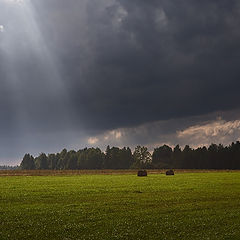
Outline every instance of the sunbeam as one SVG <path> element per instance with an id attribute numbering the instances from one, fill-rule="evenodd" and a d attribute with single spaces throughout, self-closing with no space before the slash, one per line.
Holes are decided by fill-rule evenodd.
<path id="1" fill-rule="evenodd" d="M 1 86 L 5 86 L 8 90 L 9 94 L 6 101 L 13 102 L 15 108 L 11 110 L 12 121 L 15 128 L 14 130 L 18 135 L 27 136 L 32 139 L 31 143 L 24 143 L 20 141 L 18 145 L 22 150 L 29 149 L 29 144 L 38 143 L 40 134 L 45 129 L 50 129 L 54 132 L 57 129 L 62 129 L 62 126 L 70 126 L 70 122 L 69 118 L 71 110 L 64 84 L 56 62 L 55 56 L 47 46 L 44 40 L 44 32 L 43 35 L 38 25 L 38 20 L 33 6 L 30 0 L 0 0 L 2 7 L 1 11 L 5 10 L 9 15 L 8 19 L 0 20 L 0 42 L 1 68 L 5 75 L 0 80 Z M 44 122 L 37 124 L 39 116 L 46 116 Z M 60 122 L 55 120 L 61 118 Z M 66 132 L 66 137 L 69 135 Z"/>
<path id="2" fill-rule="evenodd" d="M 0 45 L 0 49 L 4 57 L 6 77 L 7 84 L 11 89 L 18 106 L 18 117 L 22 124 L 28 124 L 28 117 L 29 112 L 35 113 L 37 108 L 39 103 L 45 103 L 49 111 L 59 111 L 60 100 L 67 102 L 67 94 L 64 89 L 64 85 L 57 66 L 53 55 L 46 45 L 42 34 L 38 26 L 36 19 L 36 15 L 33 7 L 31 1 L 27 0 L 1 0 L 5 3 L 4 6 L 9 12 L 11 19 L 0 26 L 1 37 Z M 30 91 L 22 95 L 22 89 L 30 87 L 31 91 L 35 90 L 33 103 L 29 104 L 28 99 L 33 95 Z M 39 109 L 37 110 L 46 113 L 46 109 Z"/>

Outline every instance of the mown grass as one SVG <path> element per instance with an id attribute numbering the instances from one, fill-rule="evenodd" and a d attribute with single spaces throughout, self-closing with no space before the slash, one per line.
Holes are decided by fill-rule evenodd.
<path id="1" fill-rule="evenodd" d="M 95 175 L 91 174 L 83 175 L 37 176 L 10 176 L 0 177 L 0 240 L 15 239 L 54 239 L 58 240 L 87 239 L 170 239 L 240 239 L 240 172 L 215 172 L 213 173 L 180 173 L 173 176 L 166 176 L 162 174 L 151 174 L 145 178 L 139 178 L 134 174 Z"/>

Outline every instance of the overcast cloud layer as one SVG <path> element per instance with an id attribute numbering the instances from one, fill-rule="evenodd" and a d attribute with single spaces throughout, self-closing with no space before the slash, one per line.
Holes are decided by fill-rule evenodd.
<path id="1" fill-rule="evenodd" d="M 240 2 L 236 0 L 185 0 L 181 1 L 175 0 L 78 0 L 0 0 L 0 164 L 17 163 L 25 152 L 34 153 L 59 151 L 64 147 L 76 149 L 87 146 L 99 146 L 104 149 L 108 144 L 120 146 L 142 144 L 153 147 L 164 143 L 196 146 L 213 142 L 227 144 L 240 138 L 239 110 L 240 68 Z"/>

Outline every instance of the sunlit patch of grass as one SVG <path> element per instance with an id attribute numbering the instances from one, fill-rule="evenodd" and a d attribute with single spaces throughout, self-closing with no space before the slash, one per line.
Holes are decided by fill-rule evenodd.
<path id="1" fill-rule="evenodd" d="M 240 172 L 215 172 L 213 173 L 186 173 L 173 176 L 166 176 L 162 174 L 151 174 L 145 178 L 139 178 L 135 174 L 93 175 L 39 176 L 28 176 L 0 177 L 0 239 L 70 239 L 175 239 L 240 239 Z"/>

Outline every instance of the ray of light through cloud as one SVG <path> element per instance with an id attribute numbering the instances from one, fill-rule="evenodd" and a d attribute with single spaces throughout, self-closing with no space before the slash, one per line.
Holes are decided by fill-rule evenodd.
<path id="1" fill-rule="evenodd" d="M 61 117 L 67 126 L 68 122 L 68 116 L 70 116 L 70 104 L 68 104 L 68 95 L 54 56 L 46 45 L 37 21 L 35 10 L 30 0 L 0 0 L 0 2 L 9 13 L 10 18 L 4 26 L 0 24 L 0 41 L 1 63 L 4 67 L 5 73 L 4 83 L 9 90 L 12 101 L 16 108 L 14 111 L 15 130 L 18 135 L 28 135 L 27 132 L 31 132 L 31 126 L 39 114 L 46 115 L 45 122 L 51 122 L 49 112 L 56 115 L 61 115 L 61 112 L 64 112 Z M 17 144 L 24 149 L 28 149 L 27 144 L 25 147 L 23 141 Z M 69 108 L 61 108 L 63 101 L 68 107 Z M 38 135 L 35 132 L 35 137 L 31 136 L 33 143 Z"/>

